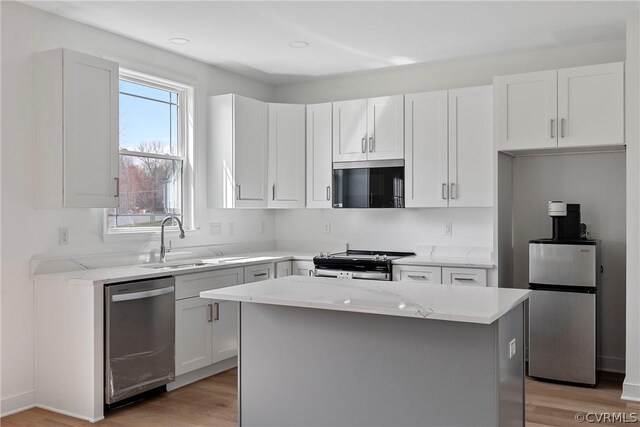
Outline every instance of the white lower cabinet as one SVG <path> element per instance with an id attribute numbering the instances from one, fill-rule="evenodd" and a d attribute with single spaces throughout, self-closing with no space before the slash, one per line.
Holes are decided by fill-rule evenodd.
<path id="1" fill-rule="evenodd" d="M 243 283 L 244 268 L 227 269 L 181 276 L 176 276 L 176 301 L 175 305 L 176 313 L 175 336 L 175 368 L 177 376 L 202 368 L 237 355 L 237 317 L 238 303 L 199 298 L 199 292 Z"/>
<path id="2" fill-rule="evenodd" d="M 292 261 L 293 269 L 293 275 L 300 276 L 315 276 L 315 267 L 313 261 Z"/>
<path id="3" fill-rule="evenodd" d="M 442 267 L 442 284 L 449 284 L 466 285 L 475 286 L 486 286 L 487 280 L 486 269 L 470 268 L 456 268 Z"/>
<path id="4" fill-rule="evenodd" d="M 415 281 L 425 283 L 439 284 L 442 283 L 442 271 L 441 267 L 423 266 L 394 266 L 393 271 L 393 281 Z"/>
<path id="5" fill-rule="evenodd" d="M 244 267 L 244 277 L 245 283 L 249 283 L 261 281 L 275 278 L 275 269 L 273 263 L 267 263 L 263 264 L 258 264 Z"/>
<path id="6" fill-rule="evenodd" d="M 280 261 L 275 264 L 276 275 L 274 276 L 277 278 L 284 277 L 292 275 L 293 268 L 292 265 L 292 261 Z"/>

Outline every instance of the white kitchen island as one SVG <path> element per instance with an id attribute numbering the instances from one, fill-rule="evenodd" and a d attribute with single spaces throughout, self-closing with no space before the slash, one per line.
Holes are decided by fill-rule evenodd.
<path id="1" fill-rule="evenodd" d="M 513 289 L 354 280 L 329 279 L 308 277 L 286 277 L 262 282 L 228 287 L 200 293 L 201 297 L 240 302 L 239 353 L 239 425 L 247 426 L 524 426 L 524 307 L 529 291 Z"/>

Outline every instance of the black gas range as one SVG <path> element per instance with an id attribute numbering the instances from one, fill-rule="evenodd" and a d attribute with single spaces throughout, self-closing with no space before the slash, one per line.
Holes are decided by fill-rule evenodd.
<path id="1" fill-rule="evenodd" d="M 392 280 L 392 261 L 398 259 L 415 255 L 415 253 L 407 252 L 394 252 L 378 251 L 356 250 L 349 250 L 345 252 L 330 254 L 322 253 L 313 259 L 315 267 L 315 276 L 320 277 L 349 278 L 358 279 L 381 280 Z"/>

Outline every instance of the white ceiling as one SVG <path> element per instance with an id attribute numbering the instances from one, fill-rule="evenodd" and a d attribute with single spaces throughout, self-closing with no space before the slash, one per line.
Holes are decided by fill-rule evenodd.
<path id="1" fill-rule="evenodd" d="M 422 63 L 466 57 L 624 38 L 625 15 L 638 8 L 638 1 L 551 2 L 412 2 L 390 1 L 368 2 L 340 2 L 318 1 L 313 2 L 167 1 L 26 1 L 29 5 L 172 51 L 260 80 L 277 84 L 333 75 L 415 63 Z M 307 41 L 311 46 L 301 49 L 290 48 L 289 43 L 297 40 Z M 182 46 L 173 44 L 167 40 L 174 37 L 187 38 L 191 42 Z"/>

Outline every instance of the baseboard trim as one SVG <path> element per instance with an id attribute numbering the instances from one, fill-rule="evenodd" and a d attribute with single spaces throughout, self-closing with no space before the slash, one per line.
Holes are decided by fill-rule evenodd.
<path id="1" fill-rule="evenodd" d="M 4 417 L 9 415 L 27 410 L 35 407 L 35 390 L 4 398 L 0 401 L 0 417 Z"/>
<path id="2" fill-rule="evenodd" d="M 72 412 L 57 409 L 46 405 L 36 404 L 35 407 L 49 411 L 57 413 L 71 417 L 88 421 L 92 423 L 95 423 L 104 419 L 104 416 L 97 418 L 93 418 L 76 414 Z"/>
<path id="3" fill-rule="evenodd" d="M 597 369 L 601 371 L 617 373 L 621 373 L 624 374 L 626 368 L 625 363 L 625 359 L 616 357 L 598 356 L 597 359 Z"/>
<path id="4" fill-rule="evenodd" d="M 623 384 L 623 389 L 621 397 L 624 400 L 640 402 L 640 384 L 635 384 L 625 381 Z"/>
<path id="5" fill-rule="evenodd" d="M 174 382 L 167 384 L 167 391 L 171 391 L 208 377 L 225 371 L 237 367 L 237 357 L 232 357 L 222 361 L 176 377 Z"/>

